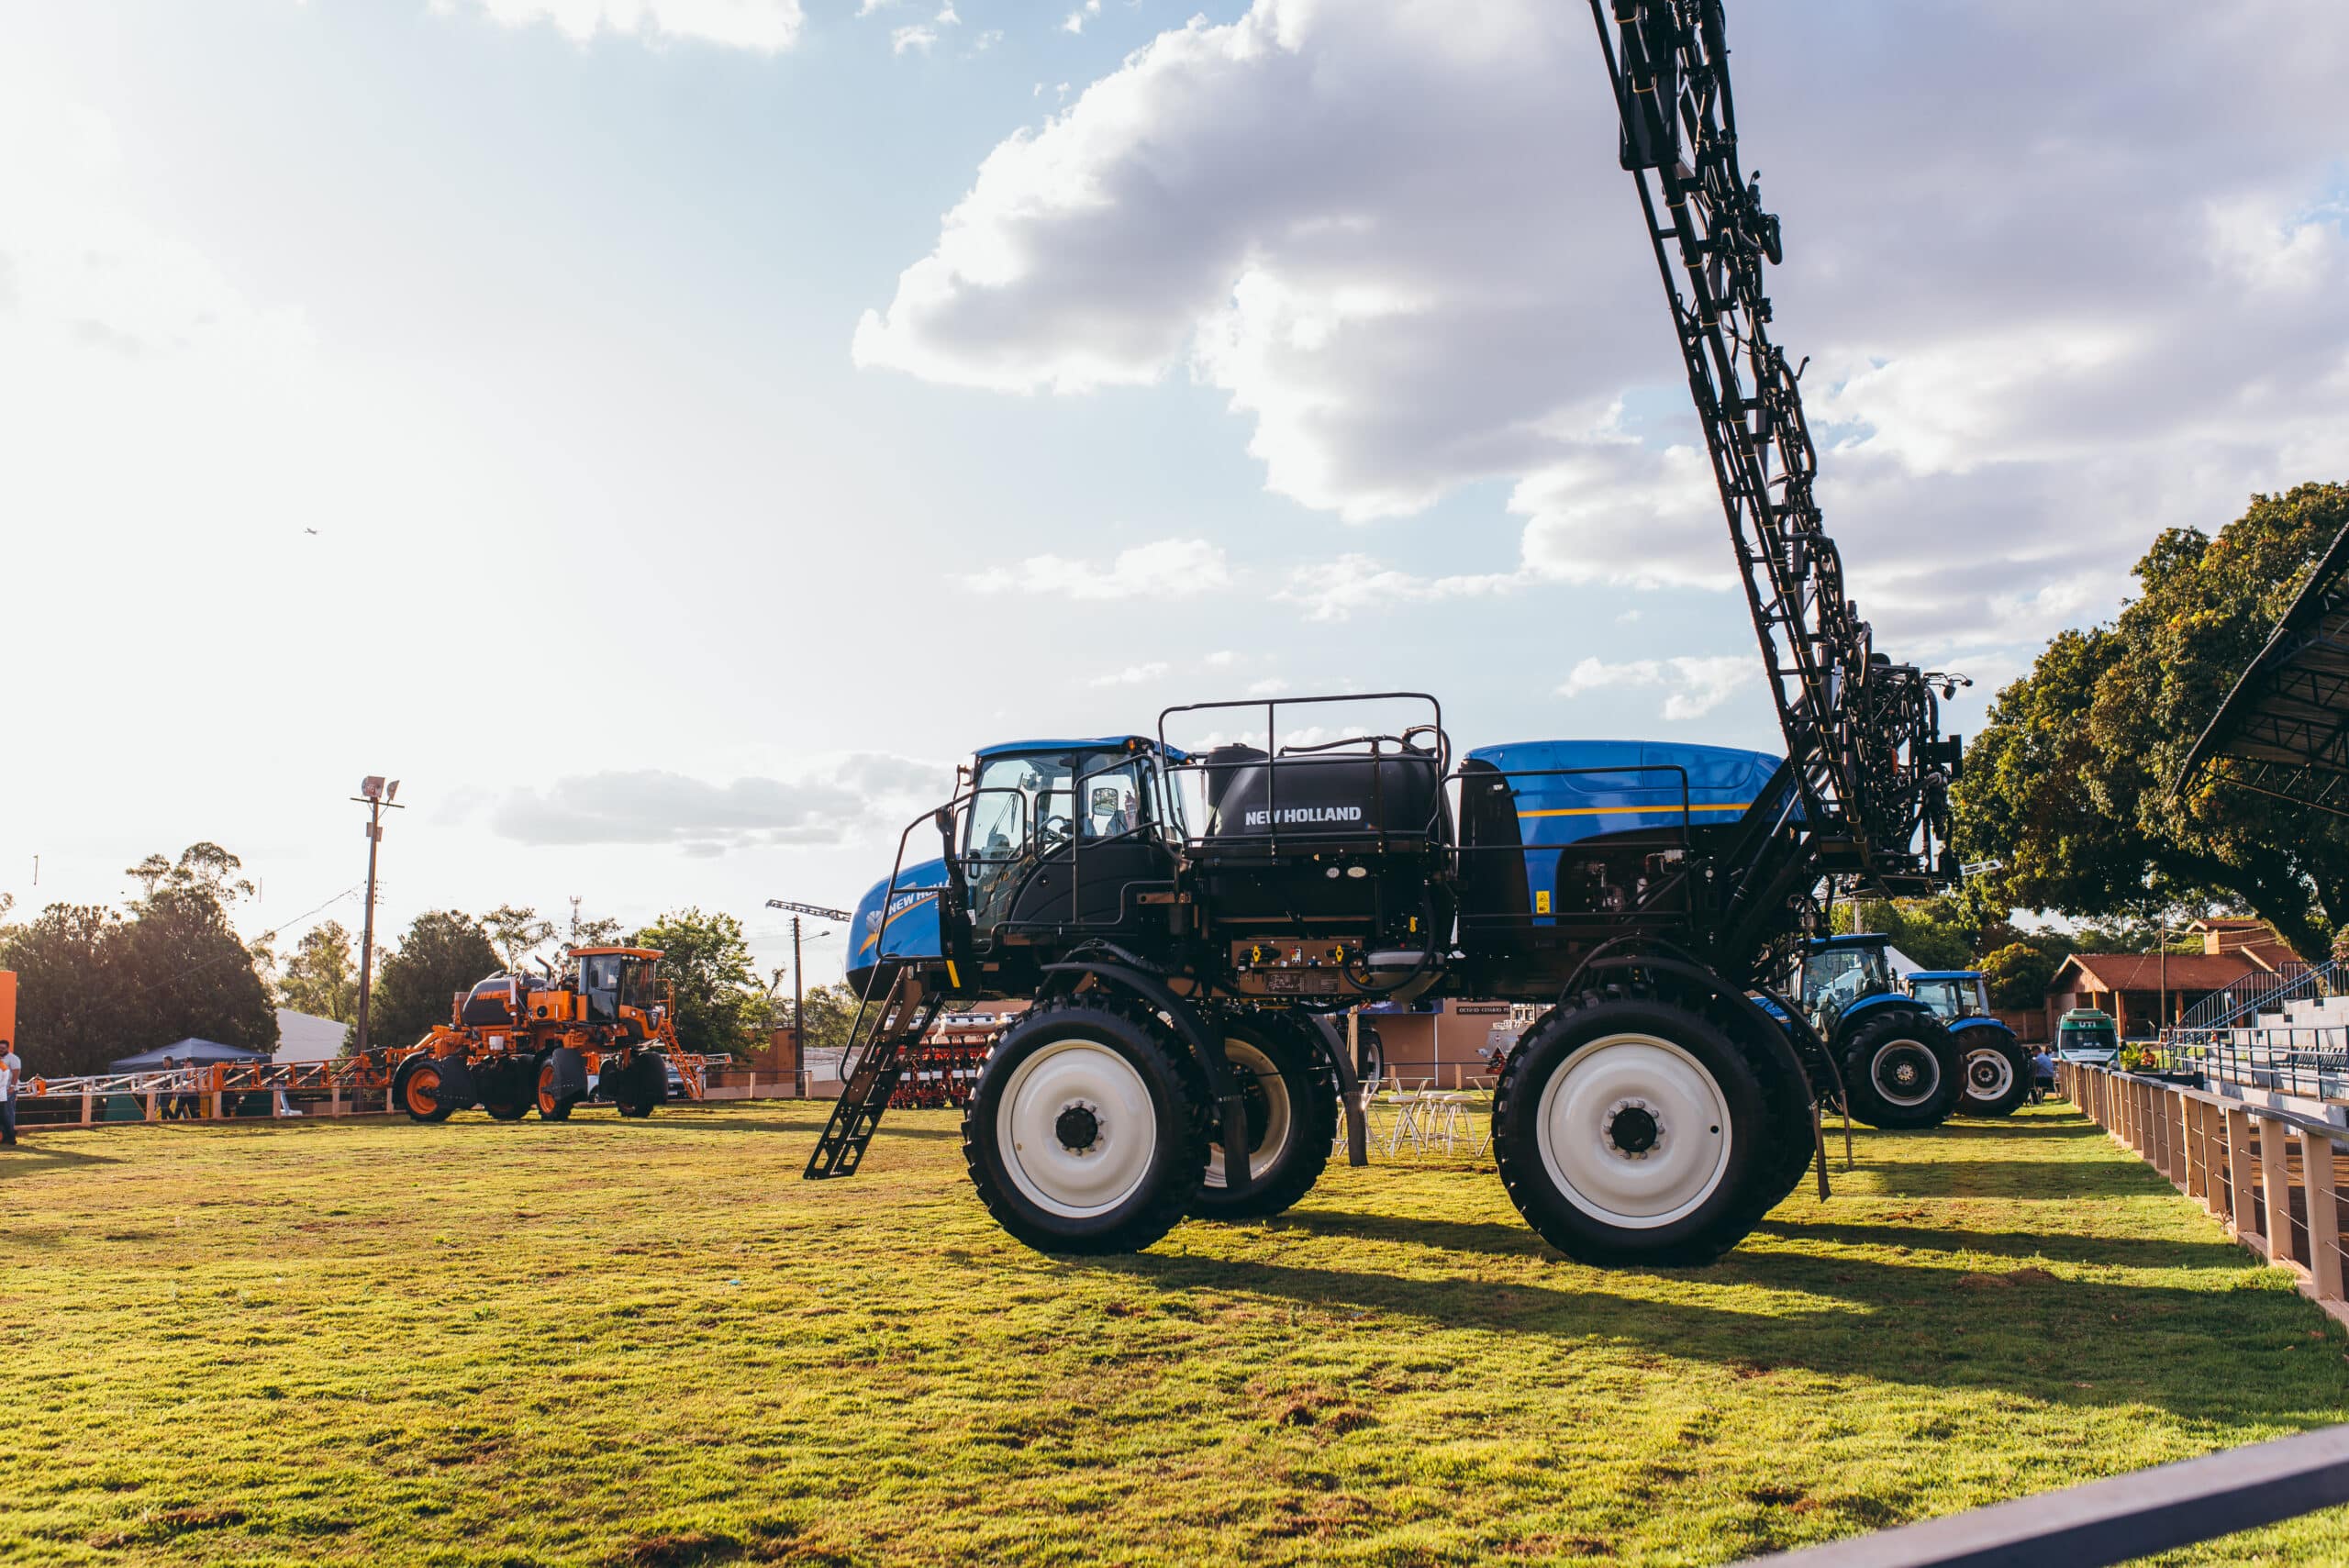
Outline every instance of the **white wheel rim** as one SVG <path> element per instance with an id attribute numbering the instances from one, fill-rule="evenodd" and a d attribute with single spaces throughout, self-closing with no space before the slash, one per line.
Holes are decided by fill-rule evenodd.
<path id="1" fill-rule="evenodd" d="M 1904 1037 L 1887 1041 L 1877 1050 L 1870 1062 L 1869 1078 L 1877 1094 L 1889 1104 L 1909 1108 L 1930 1102 L 1941 1084 L 1939 1058 L 1921 1041 Z"/>
<path id="2" fill-rule="evenodd" d="M 1970 1051 L 1965 1058 L 1965 1079 L 1969 1096 L 1992 1103 L 2004 1097 L 2012 1088 L 2015 1076 L 2011 1062 L 2005 1052 L 1992 1047 L 1982 1047 Z"/>
<path id="3" fill-rule="evenodd" d="M 1606 1224 L 1626 1229 L 1653 1229 L 1672 1223 L 1697 1210 L 1720 1186 L 1734 1140 L 1726 1097 L 1714 1075 L 1682 1047 L 1650 1034 L 1628 1033 L 1602 1037 L 1576 1049 L 1544 1084 L 1536 1117 L 1536 1142 L 1549 1176 L 1574 1207 Z M 1644 1150 L 1625 1149 L 1621 1142 L 1639 1143 L 1642 1130 L 1652 1130 L 1654 1141 Z"/>
<path id="4" fill-rule="evenodd" d="M 1293 1132 L 1294 1118 L 1286 1082 L 1270 1058 L 1256 1045 L 1238 1038 L 1226 1038 L 1225 1057 L 1232 1066 L 1252 1071 L 1267 1104 L 1264 1137 L 1251 1150 L 1249 1157 L 1250 1180 L 1258 1179 L 1284 1156 Z M 1213 1135 L 1204 1185 L 1220 1189 L 1227 1184 L 1225 1159 L 1219 1129 Z"/>
<path id="5" fill-rule="evenodd" d="M 1114 1209 L 1143 1184 L 1156 1150 L 1156 1114 L 1149 1088 L 1138 1070 L 1112 1048 L 1093 1039 L 1073 1038 L 1050 1042 L 1018 1065 L 997 1103 L 996 1133 L 1007 1169 L 1017 1189 L 1040 1207 L 1061 1218 L 1087 1218 Z M 1092 1118 L 1093 1140 L 1082 1149 L 1070 1148 L 1062 1136 L 1064 1112 Z"/>

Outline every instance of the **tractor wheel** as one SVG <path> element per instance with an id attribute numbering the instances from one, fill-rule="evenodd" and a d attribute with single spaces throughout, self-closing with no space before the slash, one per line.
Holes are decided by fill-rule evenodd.
<path id="1" fill-rule="evenodd" d="M 1888 1129 L 1920 1129 L 1937 1126 L 1949 1117 L 1965 1085 L 1958 1048 L 1943 1025 L 1920 1009 L 1890 1008 L 1856 1025 L 1844 1047 L 1843 1070 L 1851 1115 L 1873 1127 Z"/>
<path id="2" fill-rule="evenodd" d="M 1043 1252 L 1091 1254 L 1135 1252 L 1149 1247 L 1181 1219 L 1199 1187 L 1208 1159 L 1206 1120 L 1189 1083 L 1194 1069 L 1158 1021 L 1136 1006 L 1091 995 L 1041 1002 L 1001 1035 L 965 1106 L 963 1144 L 971 1178 L 992 1215 L 1013 1237 Z"/>
<path id="3" fill-rule="evenodd" d="M 1959 1045 L 1964 1089 L 1956 1107 L 1957 1114 L 1976 1117 L 2005 1117 L 2028 1098 L 2034 1073 L 2029 1054 L 2010 1033 L 1983 1026 L 1961 1031 Z"/>
<path id="4" fill-rule="evenodd" d="M 439 1094 L 442 1080 L 439 1068 L 430 1058 L 415 1057 L 403 1066 L 395 1084 L 395 1099 L 406 1111 L 411 1120 L 418 1123 L 436 1124 L 446 1121 L 452 1110 L 440 1102 Z"/>
<path id="5" fill-rule="evenodd" d="M 1603 1266 L 1681 1266 L 1709 1263 L 1740 1241 L 1781 1195 L 1779 1179 L 1794 1160 L 1784 1141 L 1809 1137 L 1798 1090 L 1768 1057 L 1756 1059 L 1703 1014 L 1642 990 L 1614 985 L 1571 1001 L 1539 1021 L 1510 1055 L 1495 1093 L 1493 1153 L 1511 1199 L 1542 1238 L 1578 1262 Z"/>
<path id="6" fill-rule="evenodd" d="M 640 1051 L 625 1074 L 618 1074 L 610 1086 L 614 1103 L 622 1118 L 647 1118 L 667 1099 L 667 1072 L 665 1060 L 656 1052 Z"/>
<path id="7" fill-rule="evenodd" d="M 541 1119 L 551 1121 L 567 1120 L 581 1096 L 575 1094 L 561 1095 L 556 1090 L 556 1067 L 551 1060 L 540 1063 L 534 1097 L 536 1108 Z"/>
<path id="8" fill-rule="evenodd" d="M 494 1121 L 511 1122 L 524 1118 L 532 1107 L 532 1073 L 528 1062 L 500 1057 L 484 1065 L 476 1073 L 483 1107 Z"/>
<path id="9" fill-rule="evenodd" d="M 1263 1218 L 1282 1213 L 1312 1188 L 1328 1162 L 1335 1136 L 1339 1105 L 1334 1086 L 1306 1040 L 1286 1029 L 1233 1018 L 1223 1020 L 1225 1054 L 1245 1102 L 1251 1151 L 1248 1185 L 1235 1193 L 1228 1181 L 1218 1124 L 1209 1117 L 1208 1158 L 1203 1184 L 1191 1204 L 1192 1215 L 1213 1218 Z"/>

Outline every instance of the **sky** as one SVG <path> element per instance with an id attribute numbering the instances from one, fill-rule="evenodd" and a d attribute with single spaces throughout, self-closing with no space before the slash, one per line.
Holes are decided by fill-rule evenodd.
<path id="1" fill-rule="evenodd" d="M 1773 747 L 1776 732 L 1584 8 L 1538 0 L 0 0 L 0 506 L 10 745 L 0 769 L 0 888 L 30 910 L 125 896 L 128 864 L 207 839 L 239 854 L 262 894 L 238 916 L 248 935 L 359 916 L 362 774 L 403 781 L 383 847 L 380 924 L 507 903 L 638 921 L 688 905 L 740 916 L 764 969 L 788 955 L 769 896 L 851 905 L 974 746 L 1029 736 L 1149 731 L 1170 703 L 1325 691 L 1433 691 L 1457 744 L 1609 734 Z M 1966 733 L 2053 631 L 2109 617 L 2159 528 L 2221 526 L 2255 493 L 2349 473 L 2349 16 L 2332 0 L 2145 6 L 2137 0 L 1737 0 L 1729 17 L 1742 149 L 1787 237 L 1771 288 L 1822 450 L 1821 504 L 1880 651 L 1974 676 L 1943 721 Z M 810 951 L 809 981 L 838 973 L 839 941 Z"/>

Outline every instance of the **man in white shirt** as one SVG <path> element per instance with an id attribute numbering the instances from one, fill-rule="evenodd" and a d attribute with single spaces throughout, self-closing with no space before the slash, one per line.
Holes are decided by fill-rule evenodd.
<path id="1" fill-rule="evenodd" d="M 16 1123 L 17 1092 L 23 1071 L 21 1061 L 9 1042 L 0 1040 L 0 1147 L 12 1147 L 17 1143 Z"/>

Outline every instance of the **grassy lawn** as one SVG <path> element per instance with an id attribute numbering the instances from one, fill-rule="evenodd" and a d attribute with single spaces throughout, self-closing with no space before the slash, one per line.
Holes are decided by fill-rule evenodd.
<path id="1" fill-rule="evenodd" d="M 666 1111 L 650 1123 L 303 1123 L 39 1133 L 0 1161 L 6 1266 L 0 1269 L 1 1562 L 475 1563 L 1357 1562 L 1404 1564 L 1560 1558 L 1713 1563 L 2349 1418 L 2349 1359 L 2341 1330 L 2068 1106 L 1914 1136 L 1869 1134 L 1831 1203 L 1798 1195 L 1730 1261 L 1711 1271 L 1607 1274 L 1551 1256 L 1473 1161 L 1334 1167 L 1302 1207 L 1275 1223 L 1184 1226 L 1141 1258 L 1056 1262 L 1011 1244 L 968 1194 L 951 1114 L 896 1116 L 852 1181 L 802 1184 L 818 1113 L 770 1105 Z M 2335 1513 L 2176 1561 L 2342 1562 L 2349 1526 Z"/>

